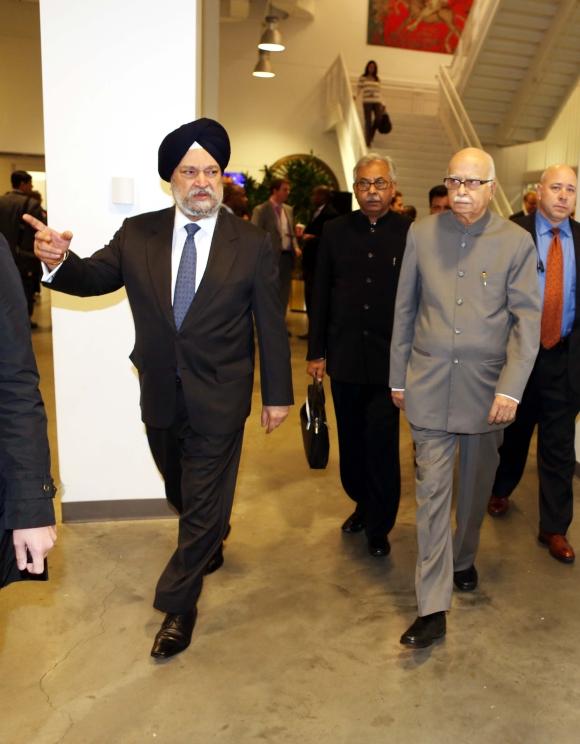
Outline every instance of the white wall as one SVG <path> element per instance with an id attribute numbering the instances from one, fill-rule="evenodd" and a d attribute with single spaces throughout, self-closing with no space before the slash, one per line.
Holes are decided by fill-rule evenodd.
<path id="1" fill-rule="evenodd" d="M 256 177 L 261 177 L 260 168 L 286 155 L 311 151 L 327 162 L 340 180 L 342 171 L 335 133 L 322 132 L 320 81 L 338 54 L 342 51 L 350 75 L 360 75 L 368 59 L 376 59 L 381 79 L 417 83 L 435 83 L 435 74 L 441 64 L 449 64 L 451 56 L 366 45 L 368 3 L 361 0 L 317 0 L 314 21 L 291 17 L 280 24 L 287 48 L 278 55 L 272 54 L 272 62 L 277 75 L 274 79 L 256 79 L 251 74 L 257 60 L 257 43 L 261 33 L 262 3 L 251 19 L 238 23 L 221 24 L 220 119 L 232 134 L 233 144 L 231 170 L 248 171 Z"/>
<path id="2" fill-rule="evenodd" d="M 520 198 L 527 174 L 539 174 L 549 165 L 557 163 L 566 163 L 574 167 L 580 163 L 580 82 L 566 102 L 550 129 L 545 139 L 532 143 L 503 148 L 489 148 L 495 158 L 498 175 L 504 189 L 517 210 L 521 208 Z"/>
<path id="3" fill-rule="evenodd" d="M 42 123 L 42 101 L 39 22 L 37 5 L 16 0 L 0 0 L 0 152 L 36 154 L 42 154 L 44 150 Z"/>
<path id="4" fill-rule="evenodd" d="M 41 17 L 46 159 L 51 225 L 58 229 L 70 229 L 74 232 L 73 249 L 84 257 L 103 245 L 120 225 L 124 217 L 171 204 L 157 175 L 157 148 L 165 133 L 196 116 L 196 0 L 167 0 L 163 5 L 154 0 L 85 0 L 76 4 L 66 0 L 41 0 Z M 61 479 L 64 487 L 63 502 L 163 497 L 162 484 L 151 459 L 140 419 L 138 381 L 128 357 L 134 342 L 133 322 L 123 290 L 110 297 L 84 300 L 53 293 L 53 334 L 58 437 Z M 131 207 L 114 206 L 111 200 L 111 181 L 116 175 L 134 179 L 136 199 Z"/>

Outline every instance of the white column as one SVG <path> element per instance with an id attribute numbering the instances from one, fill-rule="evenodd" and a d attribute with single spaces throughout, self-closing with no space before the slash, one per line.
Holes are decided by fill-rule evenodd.
<path id="1" fill-rule="evenodd" d="M 157 149 L 165 134 L 196 116 L 197 0 L 85 0 L 75 3 L 65 0 L 40 0 L 47 184 L 51 227 L 74 231 L 73 250 L 85 257 L 108 242 L 125 217 L 171 205 L 171 200 L 157 174 Z M 163 487 L 149 452 L 140 417 L 138 379 L 128 357 L 134 342 L 133 322 L 124 289 L 115 294 L 93 299 L 78 299 L 53 292 L 53 328 L 58 447 L 64 518 L 106 517 L 154 514 L 163 510 Z M 113 204 L 113 182 L 121 177 L 124 194 L 134 193 L 132 204 Z"/>

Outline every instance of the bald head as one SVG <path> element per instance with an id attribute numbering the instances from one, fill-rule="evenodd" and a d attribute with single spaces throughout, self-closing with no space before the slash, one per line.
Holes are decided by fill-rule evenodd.
<path id="1" fill-rule="evenodd" d="M 445 180 L 449 195 L 450 206 L 456 218 L 464 224 L 471 224 L 479 219 L 484 215 L 495 192 L 495 168 L 493 158 L 486 152 L 477 148 L 465 148 L 454 155 L 449 163 L 448 174 Z"/>
<path id="2" fill-rule="evenodd" d="M 543 173 L 537 188 L 538 210 L 551 224 L 556 225 L 571 216 L 574 211 L 576 203 L 577 179 L 575 172 L 570 166 L 563 164 L 556 164 L 548 167 Z"/>

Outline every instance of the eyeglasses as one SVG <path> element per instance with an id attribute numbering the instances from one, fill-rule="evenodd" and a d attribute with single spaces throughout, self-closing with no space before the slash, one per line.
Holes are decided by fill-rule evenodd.
<path id="1" fill-rule="evenodd" d="M 392 181 L 386 180 L 384 178 L 370 179 L 365 179 L 364 178 L 355 182 L 355 186 L 361 191 L 365 192 L 370 190 L 370 187 L 374 185 L 377 190 L 381 191 L 386 189 L 392 185 Z"/>
<path id="2" fill-rule="evenodd" d="M 214 166 L 210 166 L 203 169 L 199 169 L 194 167 L 185 167 L 179 168 L 179 173 L 186 178 L 195 179 L 199 177 L 200 173 L 204 172 L 203 173 L 208 179 L 212 180 L 218 177 L 221 171 L 218 167 Z"/>
<path id="3" fill-rule="evenodd" d="M 444 184 L 448 189 L 453 190 L 459 189 L 460 185 L 464 185 L 467 190 L 472 191 L 479 189 L 482 185 L 493 182 L 496 179 L 489 179 L 485 180 L 476 178 L 460 179 L 456 177 L 445 177 L 443 180 Z"/>

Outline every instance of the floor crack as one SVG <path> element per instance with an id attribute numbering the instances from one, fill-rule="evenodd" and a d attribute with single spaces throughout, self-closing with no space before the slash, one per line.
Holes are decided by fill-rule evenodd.
<path id="1" fill-rule="evenodd" d="M 75 724 L 73 717 L 65 707 L 59 708 L 54 704 L 50 693 L 46 687 L 47 678 L 69 659 L 74 652 L 87 643 L 101 636 L 105 633 L 105 623 L 104 618 L 107 608 L 107 603 L 118 587 L 115 582 L 113 586 L 102 599 L 100 603 L 100 611 L 98 615 L 98 619 L 101 630 L 79 640 L 41 676 L 38 685 L 41 692 L 44 696 L 49 707 L 56 713 L 66 716 L 68 723 L 66 730 L 54 744 L 60 744 L 64 741 L 70 731 Z M 111 578 L 117 569 L 116 565 L 105 577 L 105 581 L 111 580 Z"/>

